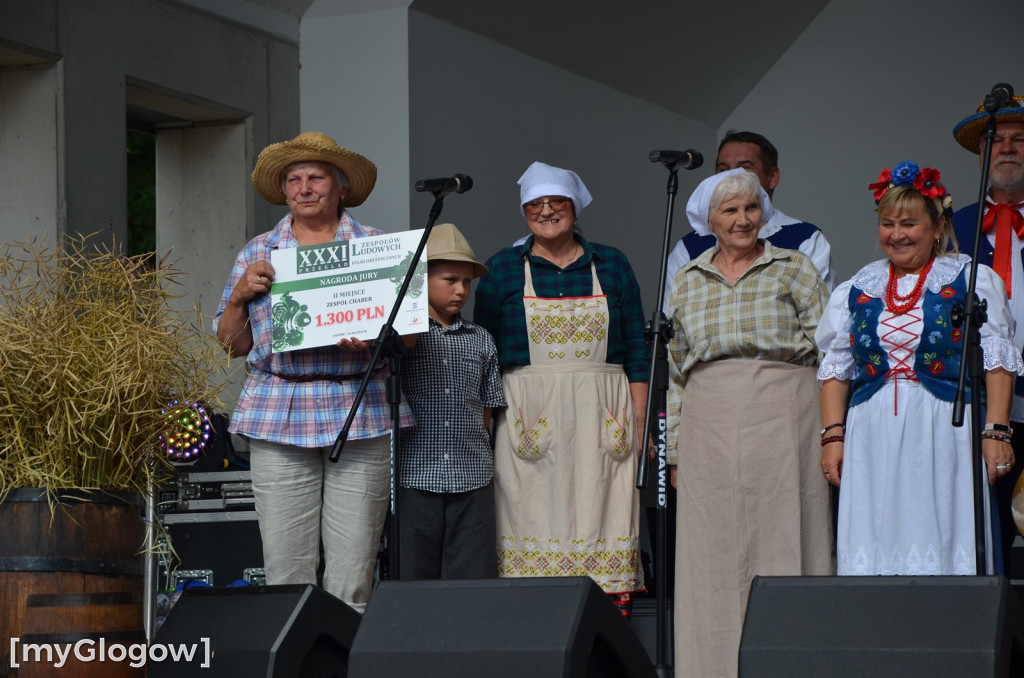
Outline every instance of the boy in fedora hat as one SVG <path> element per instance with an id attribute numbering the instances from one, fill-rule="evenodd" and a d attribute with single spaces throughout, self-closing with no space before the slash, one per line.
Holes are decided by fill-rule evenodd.
<path id="1" fill-rule="evenodd" d="M 402 435 L 400 447 L 400 564 L 402 579 L 475 579 L 496 577 L 496 549 L 493 477 L 493 454 L 488 430 L 492 408 L 505 406 L 495 344 L 488 331 L 462 318 L 460 312 L 468 298 L 472 280 L 486 274 L 488 269 L 478 262 L 466 239 L 452 223 L 434 226 L 427 242 L 429 329 L 402 358 L 401 388 L 416 417 L 416 426 Z"/>
<path id="2" fill-rule="evenodd" d="M 1024 97 L 1016 96 L 996 113 L 996 131 L 989 160 L 989 185 L 984 206 L 983 231 L 979 253 L 972 252 L 979 207 L 978 203 L 968 205 L 954 213 L 954 230 L 961 252 L 978 258 L 978 262 L 992 267 L 1005 283 L 1010 312 L 1019 325 L 1024 319 L 1024 194 Z M 1002 572 L 1009 572 L 1010 552 L 1016 532 L 1011 508 L 1015 484 L 1021 474 L 1022 465 L 1018 459 L 1009 473 L 1000 477 L 995 484 L 1000 525 L 1002 552 Z M 979 156 L 979 166 L 986 160 L 980 157 L 984 143 L 983 136 L 989 117 L 982 103 L 976 112 L 959 122 L 953 130 L 954 137 L 963 148 Z M 994 419 L 992 411 L 988 413 L 986 424 L 1010 425 L 1012 433 L 1012 445 L 1016 458 L 1024 454 L 1024 378 L 1016 377 L 1009 421 Z M 1018 331 L 1012 340 L 1018 352 L 1024 347 L 1024 332 Z"/>

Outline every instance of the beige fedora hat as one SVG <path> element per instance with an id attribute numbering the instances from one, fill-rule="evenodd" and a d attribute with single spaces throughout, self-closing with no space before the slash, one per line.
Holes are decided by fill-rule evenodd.
<path id="1" fill-rule="evenodd" d="M 474 273 L 473 277 L 478 278 L 486 274 L 489 270 L 475 259 L 475 255 L 467 240 L 453 223 L 445 223 L 433 226 L 427 244 L 427 260 L 445 260 L 461 262 L 467 262 L 473 264 Z"/>
<path id="2" fill-rule="evenodd" d="M 329 163 L 336 166 L 343 172 L 349 183 L 349 191 L 343 202 L 344 207 L 354 207 L 363 203 L 372 191 L 377 177 L 377 169 L 373 162 L 361 155 L 339 146 L 334 139 L 320 132 L 305 132 L 290 140 L 269 145 L 260 154 L 252 174 L 252 185 L 270 204 L 286 205 L 286 196 L 282 190 L 281 174 L 285 168 L 294 163 L 316 161 Z"/>

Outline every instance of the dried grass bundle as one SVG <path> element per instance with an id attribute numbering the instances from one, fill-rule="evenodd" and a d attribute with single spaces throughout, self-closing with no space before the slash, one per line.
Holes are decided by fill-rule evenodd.
<path id="1" fill-rule="evenodd" d="M 199 311 L 191 318 L 171 307 L 172 287 L 183 273 L 163 260 L 153 269 L 149 255 L 126 257 L 109 248 L 93 246 L 88 236 L 74 236 L 51 248 L 34 242 L 0 245 L 0 499 L 12 488 L 43 487 L 48 489 L 87 488 L 140 492 L 148 485 L 156 442 L 166 423 L 161 411 L 172 399 L 218 404 L 218 395 L 226 382 L 229 363 L 216 339 L 204 329 Z"/>

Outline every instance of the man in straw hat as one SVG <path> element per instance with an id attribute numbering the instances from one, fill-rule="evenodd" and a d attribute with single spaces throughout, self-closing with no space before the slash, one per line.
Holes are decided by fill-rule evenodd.
<path id="1" fill-rule="evenodd" d="M 362 204 L 375 186 L 376 167 L 368 158 L 341 147 L 328 135 L 310 132 L 263 149 L 252 174 L 253 187 L 271 204 L 288 206 L 289 211 L 273 229 L 254 238 L 237 255 L 214 320 L 214 331 L 232 357 L 246 357 L 249 373 L 228 430 L 249 440 L 253 489 L 263 542 L 267 584 L 316 583 L 321 540 L 325 557 L 322 587 L 361 612 L 370 597 L 374 564 L 389 497 L 389 435 L 392 431 L 382 366 L 369 364 L 368 343 L 345 339 L 335 346 L 274 353 L 270 287 L 275 272 L 269 261 L 272 250 L 379 235 L 382 231 L 359 224 L 347 209 Z M 334 442 L 344 424 L 366 370 L 375 372 L 352 424 L 345 450 L 336 464 L 327 460 Z M 401 426 L 411 425 L 411 412 L 402 404 Z"/>
<path id="2" fill-rule="evenodd" d="M 1018 352 L 1024 347 L 1024 331 L 1020 331 L 1020 324 L 1024 319 L 1024 200 L 1024 97 L 1017 96 L 995 114 L 997 126 L 989 163 L 989 186 L 984 207 L 983 230 L 978 261 L 992 267 L 1004 282 L 1012 315 L 1018 321 L 1018 330 L 1013 340 Z M 1018 461 L 1009 473 L 999 478 L 996 483 L 997 504 L 999 512 L 1004 572 L 1008 570 L 1010 550 L 1016 533 L 1011 508 L 1013 489 L 1022 470 Z M 980 157 L 984 143 L 983 136 L 989 117 L 982 103 L 975 113 L 960 121 L 952 131 L 960 146 L 979 156 L 979 166 L 986 160 Z M 954 229 L 961 251 L 972 255 L 979 205 L 974 202 L 954 214 Z M 1024 447 L 1024 378 L 1018 377 L 1015 381 L 1014 395 L 1010 415 L 1014 456 L 1020 456 Z"/>
<path id="3" fill-rule="evenodd" d="M 401 573 L 404 579 L 477 579 L 497 577 L 497 556 L 493 476 L 494 459 L 488 430 L 492 409 L 505 406 L 496 346 L 490 334 L 483 328 L 462 318 L 460 311 L 468 299 L 472 280 L 487 273 L 487 268 L 478 262 L 467 240 L 452 223 L 434 226 L 427 242 L 429 329 L 402 359 L 402 390 L 416 417 L 416 426 L 400 438 Z"/>

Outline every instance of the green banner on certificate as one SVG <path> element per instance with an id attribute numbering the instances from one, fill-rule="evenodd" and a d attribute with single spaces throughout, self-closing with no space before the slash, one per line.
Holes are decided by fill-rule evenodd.
<path id="1" fill-rule="evenodd" d="M 275 274 L 271 289 L 273 328 L 273 351 L 279 352 L 331 345 L 343 338 L 375 340 L 391 312 L 422 235 L 422 229 L 405 232 L 277 250 L 270 255 Z M 394 330 L 401 335 L 427 331 L 428 307 L 426 291 L 426 253 L 425 249 L 416 265 L 416 270 L 394 323 Z"/>

